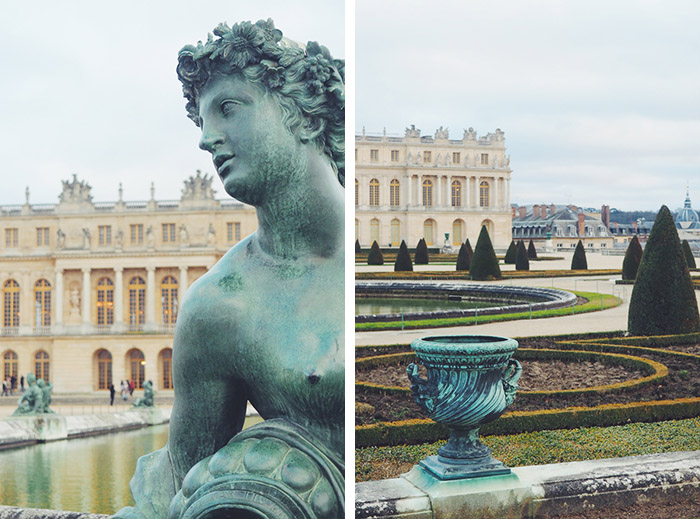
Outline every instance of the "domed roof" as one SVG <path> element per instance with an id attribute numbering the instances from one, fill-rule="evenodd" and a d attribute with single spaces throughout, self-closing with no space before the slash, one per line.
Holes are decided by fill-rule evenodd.
<path id="1" fill-rule="evenodd" d="M 675 218 L 676 226 L 682 229 L 688 229 L 688 228 L 700 226 L 700 217 L 697 212 L 692 209 L 689 194 L 688 190 L 686 193 L 686 197 L 683 208 L 678 211 Z"/>

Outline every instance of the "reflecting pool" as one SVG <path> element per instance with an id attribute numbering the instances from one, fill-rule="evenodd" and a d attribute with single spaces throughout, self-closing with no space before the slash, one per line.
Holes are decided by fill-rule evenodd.
<path id="1" fill-rule="evenodd" d="M 482 308 L 497 306 L 505 304 L 491 301 L 461 300 L 447 300 L 447 298 L 437 299 L 400 298 L 396 297 L 358 297 L 355 301 L 355 315 L 372 315 L 440 311 L 446 310 Z"/>
<path id="2" fill-rule="evenodd" d="M 164 446 L 168 437 L 168 424 L 97 436 L 53 442 L 0 451 L 0 504 L 27 507 L 112 514 L 124 506 L 133 504 L 128 486 L 139 457 Z M 261 421 L 256 417 L 253 421 Z"/>

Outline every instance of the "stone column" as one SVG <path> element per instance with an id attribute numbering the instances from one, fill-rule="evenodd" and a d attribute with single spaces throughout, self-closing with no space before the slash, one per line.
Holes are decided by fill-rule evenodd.
<path id="1" fill-rule="evenodd" d="M 113 327 L 115 331 L 123 331 L 125 327 L 124 319 L 123 302 L 124 297 L 123 294 L 123 267 L 114 267 L 115 277 L 114 323 Z"/>
<path id="2" fill-rule="evenodd" d="M 63 268 L 56 268 L 55 271 L 56 276 L 55 283 L 55 315 L 54 322 L 55 328 L 59 329 L 62 328 L 63 322 L 63 311 L 64 313 L 63 304 L 64 293 L 63 280 Z"/>
<path id="3" fill-rule="evenodd" d="M 155 267 L 153 266 L 146 267 L 147 273 L 146 302 L 146 318 L 145 329 L 151 331 L 155 330 L 157 326 L 155 320 L 155 301 L 156 297 L 155 284 Z"/>
<path id="4" fill-rule="evenodd" d="M 83 268 L 82 271 L 83 275 L 82 286 L 82 303 L 81 310 L 83 327 L 84 331 L 88 331 L 91 326 L 90 312 L 91 308 L 91 295 L 90 278 L 91 268 Z"/>
<path id="5" fill-rule="evenodd" d="M 413 204 L 412 199 L 413 199 L 412 192 L 412 175 L 407 173 L 406 178 L 406 183 L 405 181 L 406 186 L 405 190 L 406 194 L 406 205 L 409 207 Z"/>
<path id="6" fill-rule="evenodd" d="M 443 176 L 439 175 L 437 175 L 436 180 L 437 195 L 436 196 L 436 204 L 435 204 L 437 208 L 441 208 L 442 206 L 442 182 Z"/>
<path id="7" fill-rule="evenodd" d="M 479 208 L 480 210 L 481 206 L 480 202 L 481 186 L 480 186 L 482 179 L 482 178 L 480 175 L 475 177 L 475 207 Z"/>
<path id="8" fill-rule="evenodd" d="M 494 193 L 493 198 L 493 203 L 492 205 L 496 211 L 500 209 L 500 195 L 499 191 L 500 185 L 500 178 L 494 177 L 493 188 Z"/>
<path id="9" fill-rule="evenodd" d="M 180 277 L 178 295 L 178 308 L 181 308 L 185 293 L 188 287 L 188 266 L 180 266 Z"/>

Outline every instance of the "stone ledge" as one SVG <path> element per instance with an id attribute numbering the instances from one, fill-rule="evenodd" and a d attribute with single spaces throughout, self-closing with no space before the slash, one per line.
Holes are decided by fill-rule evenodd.
<path id="1" fill-rule="evenodd" d="M 575 513 L 598 508 L 625 508 L 637 503 L 650 501 L 665 503 L 680 499 L 700 500 L 700 451 L 694 451 L 514 468 L 512 475 L 480 478 L 469 480 L 437 483 L 417 468 L 397 479 L 356 484 L 356 518 L 414 519 L 525 518 L 538 519 L 564 513 Z"/>
<path id="2" fill-rule="evenodd" d="M 106 515 L 56 510 L 42 509 L 34 509 L 6 506 L 0 506 L 0 519 L 106 519 L 111 516 Z"/>

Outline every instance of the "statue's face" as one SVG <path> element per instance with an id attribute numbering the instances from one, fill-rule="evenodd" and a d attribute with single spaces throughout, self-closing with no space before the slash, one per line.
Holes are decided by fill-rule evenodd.
<path id="1" fill-rule="evenodd" d="M 248 82 L 238 75 L 214 75 L 201 93 L 199 104 L 200 125 L 202 132 L 200 147 L 212 154 L 215 166 L 227 193 L 237 199 L 252 205 L 260 205 L 266 198 L 280 193 L 284 186 L 296 180 L 296 175 L 304 166 L 306 160 L 302 145 L 283 123 L 281 109 L 273 97 L 265 92 L 263 88 Z"/>

